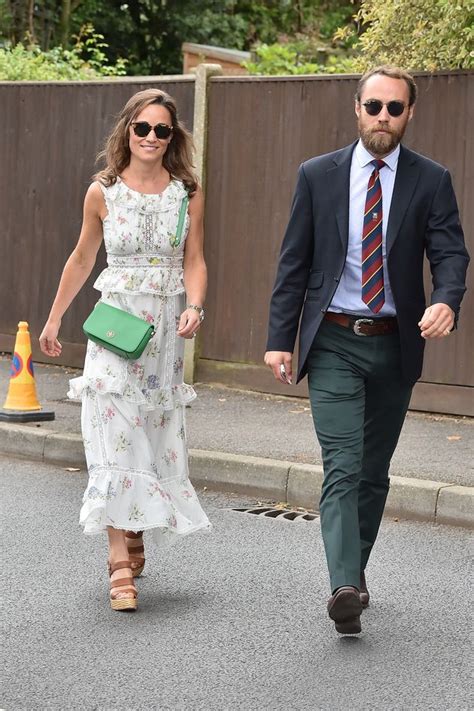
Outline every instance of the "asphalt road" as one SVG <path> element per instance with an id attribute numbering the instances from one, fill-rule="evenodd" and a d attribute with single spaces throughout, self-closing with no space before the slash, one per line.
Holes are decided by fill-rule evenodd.
<path id="1" fill-rule="evenodd" d="M 472 618 L 469 560 L 470 532 L 460 529 L 385 520 L 367 576 L 373 600 L 363 615 L 363 632 L 358 638 L 338 637 L 326 615 L 327 581 L 318 520 L 309 523 L 272 520 L 230 510 L 236 506 L 256 503 L 242 498 L 203 493 L 202 501 L 214 525 L 213 532 L 193 535 L 163 553 L 149 547 L 145 574 L 139 582 L 139 610 L 132 614 L 115 613 L 108 608 L 105 538 L 83 536 L 76 522 L 86 473 L 70 473 L 61 468 L 0 457 L 1 498 L 3 513 L 3 666 L 0 708 L 5 710 L 42 709 L 102 711 L 208 711 L 308 709 L 312 711 L 465 710 L 474 707 L 469 691 Z"/>

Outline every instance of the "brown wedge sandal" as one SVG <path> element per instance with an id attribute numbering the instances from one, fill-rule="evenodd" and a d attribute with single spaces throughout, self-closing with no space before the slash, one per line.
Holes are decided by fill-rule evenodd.
<path id="1" fill-rule="evenodd" d="M 140 576 L 144 569 L 145 563 L 143 539 L 143 531 L 136 532 L 126 531 L 125 535 L 131 566 L 132 574 L 134 578 Z"/>
<path id="2" fill-rule="evenodd" d="M 128 611 L 136 610 L 138 605 L 137 594 L 137 590 L 134 584 L 132 574 L 128 576 L 113 580 L 110 580 L 110 602 L 113 610 Z M 120 561 L 112 564 L 108 564 L 109 574 L 110 576 L 119 569 L 127 569 L 131 571 L 131 565 L 129 561 Z M 130 593 L 134 597 L 116 597 L 121 593 Z"/>

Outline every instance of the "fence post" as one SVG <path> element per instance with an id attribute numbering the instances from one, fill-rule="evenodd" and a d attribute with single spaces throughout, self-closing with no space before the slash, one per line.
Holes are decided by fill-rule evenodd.
<path id="1" fill-rule="evenodd" d="M 202 63 L 196 69 L 194 105 L 193 137 L 195 148 L 195 168 L 198 180 L 205 194 L 208 120 L 208 102 L 209 80 L 212 76 L 223 74 L 221 65 Z M 192 384 L 194 380 L 195 368 L 199 353 L 199 336 L 185 341 L 184 381 Z"/>

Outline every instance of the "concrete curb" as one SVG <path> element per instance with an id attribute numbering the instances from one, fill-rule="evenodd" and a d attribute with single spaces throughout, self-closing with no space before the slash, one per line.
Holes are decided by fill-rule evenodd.
<path id="1" fill-rule="evenodd" d="M 288 503 L 292 506 L 318 510 L 323 474 L 322 467 L 318 465 L 298 464 L 293 462 L 219 452 L 191 449 L 189 462 L 192 481 L 197 485 L 216 490 L 242 493 L 262 499 Z M 470 528 L 474 528 L 474 487 L 460 486 L 443 482 L 392 476 L 390 490 L 384 515 Z M 86 464 L 81 436 L 21 425 L 0 423 L 0 452 L 8 455 L 84 468 Z"/>

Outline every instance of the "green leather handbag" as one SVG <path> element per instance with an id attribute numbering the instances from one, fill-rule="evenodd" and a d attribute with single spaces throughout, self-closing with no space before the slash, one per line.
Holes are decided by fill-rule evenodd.
<path id="1" fill-rule="evenodd" d="M 142 319 L 110 305 L 99 301 L 83 325 L 83 330 L 88 338 L 105 348 L 127 359 L 138 359 L 155 332 L 154 326 Z"/>

